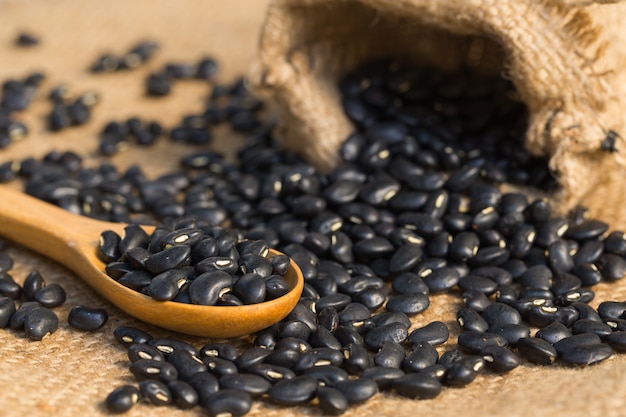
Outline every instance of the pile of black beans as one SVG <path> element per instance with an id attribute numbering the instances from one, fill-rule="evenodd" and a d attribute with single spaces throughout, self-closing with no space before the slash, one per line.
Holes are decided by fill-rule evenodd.
<path id="1" fill-rule="evenodd" d="M 149 61 L 159 49 L 159 44 L 153 40 L 143 40 L 130 47 L 128 51 L 120 55 L 111 53 L 102 53 L 92 64 L 89 70 L 93 73 L 109 73 L 119 71 L 123 71 L 135 69 L 143 65 Z"/>
<path id="2" fill-rule="evenodd" d="M 15 281 L 10 272 L 14 265 L 14 261 L 6 251 L 6 245 L 5 241 L 0 241 L 0 329 L 8 328 L 15 331 L 23 331 L 32 340 L 39 341 L 55 332 L 59 326 L 59 320 L 57 315 L 52 309 L 66 303 L 66 293 L 62 286 L 56 283 L 47 284 L 41 273 L 36 270 L 31 271 L 24 279 L 22 285 Z M 70 310 L 67 320 L 72 327 L 78 330 L 93 331 L 102 327 L 108 319 L 108 313 L 104 309 L 85 306 L 75 306 Z"/>
<path id="3" fill-rule="evenodd" d="M 62 305 L 66 299 L 66 293 L 60 285 L 55 283 L 47 285 L 45 280 L 39 271 L 34 270 L 28 274 L 21 285 L 16 282 L 10 272 L 14 263 L 12 258 L 4 251 L 0 249 L 0 328 L 8 328 L 18 331 L 24 331 L 30 339 L 39 341 L 53 333 L 58 329 L 59 321 L 52 308 Z M 20 307 L 15 307 L 17 302 Z"/>
<path id="4" fill-rule="evenodd" d="M 8 79 L 3 82 L 0 100 L 0 149 L 4 149 L 14 142 L 21 140 L 28 134 L 28 129 L 25 124 L 15 119 L 15 114 L 27 109 L 29 107 L 38 87 L 44 79 L 44 74 L 38 73 L 31 73 L 22 80 L 16 79 Z"/>
<path id="5" fill-rule="evenodd" d="M 48 97 L 53 106 L 47 117 L 48 123 L 48 129 L 53 132 L 58 132 L 69 127 L 84 125 L 90 121 L 92 110 L 99 101 L 99 95 L 94 91 L 88 91 L 76 97 L 73 96 L 70 88 L 66 84 L 62 84 L 53 88 L 50 92 Z"/>
<path id="6" fill-rule="evenodd" d="M 138 224 L 125 227 L 122 237 L 110 230 L 102 233 L 99 240 L 98 255 L 106 264 L 105 271 L 109 276 L 125 286 L 161 301 L 171 301 L 203 305 L 238 306 L 246 304 L 256 304 L 274 299 L 286 294 L 290 289 L 284 276 L 290 268 L 290 259 L 285 255 L 268 257 L 270 248 L 267 242 L 260 240 L 242 240 L 238 234 L 231 230 L 190 219 L 180 219 L 171 226 L 158 226 L 149 236 Z"/>
<path id="7" fill-rule="evenodd" d="M 463 72 L 447 74 L 432 70 L 412 70 L 389 62 L 373 64 L 348 75 L 340 85 L 345 111 L 357 128 L 341 147 L 341 164 L 326 174 L 281 147 L 257 114 L 263 105 L 247 94 L 244 83 L 215 87 L 203 114 L 189 116 L 182 127 L 194 134 L 224 120 L 248 136 L 234 163 L 211 151 L 196 152 L 182 159 L 180 170 L 150 180 L 137 165 L 123 172 L 109 164 L 87 169 L 78 154 L 53 152 L 41 160 L 12 161 L 1 166 L 2 178 L 22 176 L 30 194 L 80 214 L 108 220 L 163 225 L 167 233 L 177 233 L 191 224 L 206 231 L 217 228 L 238 241 L 261 241 L 293 258 L 305 275 L 305 287 L 298 305 L 283 321 L 253 336 L 252 346 L 243 349 L 228 342 L 212 343 L 199 349 L 177 339 L 156 339 L 139 329 L 119 327 L 114 334 L 127 348 L 132 370 L 140 385 L 115 389 L 105 402 L 111 411 L 124 412 L 142 398 L 154 404 L 188 408 L 200 404 L 212 415 L 244 415 L 255 397 L 287 406 L 315 402 L 327 414 L 338 414 L 384 390 L 412 398 L 435 398 L 445 386 L 469 385 L 480 372 L 505 373 L 524 363 L 582 365 L 596 363 L 626 349 L 626 302 L 602 302 L 596 310 L 589 306 L 597 282 L 621 280 L 626 272 L 626 236 L 599 220 L 589 219 L 582 208 L 565 217 L 554 216 L 549 201 L 517 192 L 501 192 L 501 184 L 519 184 L 549 191 L 556 187 L 545 160 L 531 156 L 522 145 L 528 117 L 524 106 L 510 98 L 514 89 L 504 80 Z M 431 294 L 450 293 L 460 296 L 457 321 L 461 331 L 455 347 L 449 342 L 450 328 L 440 320 L 415 329 L 410 319 L 429 307 Z M 106 237 L 116 242 L 100 253 L 128 264 L 148 260 L 150 243 L 137 256 L 119 248 L 124 238 Z M 184 131 L 172 129 L 172 140 Z M 123 265 L 113 273 L 129 273 Z"/>

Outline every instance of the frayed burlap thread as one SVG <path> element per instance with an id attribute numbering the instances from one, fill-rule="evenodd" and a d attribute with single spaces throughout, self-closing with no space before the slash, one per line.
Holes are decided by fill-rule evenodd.
<path id="1" fill-rule="evenodd" d="M 626 102 L 623 98 L 626 51 L 620 50 L 615 32 L 624 38 L 626 29 L 614 15 L 626 16 L 626 4 L 612 1 L 532 0 L 449 0 L 443 1 L 415 0 L 274 0 L 269 7 L 261 37 L 258 58 L 250 73 L 251 84 L 270 95 L 282 113 L 278 134 L 285 146 L 300 153 L 320 168 L 329 169 L 337 162 L 339 145 L 354 129 L 342 111 L 337 82 L 349 71 L 367 62 L 384 58 L 393 58 L 421 66 L 431 65 L 449 71 L 462 67 L 469 67 L 486 73 L 500 73 L 514 83 L 519 97 L 527 106 L 531 114 L 526 143 L 532 154 L 550 156 L 550 168 L 562 186 L 553 197 L 561 213 L 581 203 L 590 206 L 594 215 L 602 215 L 606 200 L 597 195 L 607 176 L 622 178 L 625 159 L 622 150 L 621 138 L 617 139 L 617 153 L 602 150 L 602 143 L 610 132 L 622 133 L 624 129 Z M 626 224 L 626 213 L 617 213 L 614 224 Z"/>

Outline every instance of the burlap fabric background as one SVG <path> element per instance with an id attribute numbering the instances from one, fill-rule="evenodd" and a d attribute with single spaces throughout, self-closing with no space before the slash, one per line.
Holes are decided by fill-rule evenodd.
<path id="1" fill-rule="evenodd" d="M 143 98 L 143 77 L 148 71 L 158 69 L 167 60 L 194 61 L 206 53 L 217 57 L 224 67 L 220 78 L 226 81 L 246 71 L 253 60 L 266 2 L 249 0 L 214 1 L 116 0 L 101 1 L 93 0 L 36 0 L 0 1 L 0 79 L 25 76 L 29 70 L 42 69 L 49 77 L 31 108 L 20 117 L 33 129 L 28 138 L 0 153 L 0 160 L 42 155 L 50 149 L 72 149 L 91 156 L 93 163 L 97 133 L 105 121 L 136 116 L 159 119 L 171 127 L 183 114 L 201 109 L 206 87 L 196 82 L 178 82 L 170 97 L 157 100 Z M 9 252 L 17 261 L 13 274 L 20 283 L 31 269 L 39 269 L 48 281 L 61 283 L 69 294 L 66 304 L 56 310 L 61 319 L 61 328 L 44 342 L 33 342 L 12 331 L 0 330 L 0 416 L 93 416 L 108 415 L 101 402 L 114 387 L 134 380 L 129 376 L 125 352 L 114 340 L 112 332 L 118 325 L 138 325 L 162 337 L 172 333 L 138 323 L 99 298 L 72 273 L 43 257 L 13 246 Z M 523 366 L 504 376 L 485 374 L 464 389 L 446 389 L 436 400 L 414 401 L 387 394 L 378 394 L 371 400 L 350 410 L 346 416 L 526 416 L 530 415 L 573 416 L 626 416 L 626 355 L 619 355 L 597 366 L 586 368 Z M 102 93 L 103 101 L 95 111 L 93 122 L 81 128 L 70 129 L 59 134 L 49 134 L 43 130 L 42 118 L 50 109 L 44 97 L 51 87 L 66 82 L 77 93 L 94 88 Z M 134 72 L 95 76 L 85 70 L 100 51 L 124 52 L 134 41 L 151 37 L 161 42 L 162 48 L 148 67 Z M 175 167 L 179 157 L 191 149 L 163 142 L 151 149 L 133 149 L 113 159 L 115 163 L 124 166 L 139 160 L 155 175 Z M 98 333 L 82 333 L 69 328 L 66 318 L 71 307 L 80 304 L 105 307 L 111 315 L 108 324 Z M 453 312 L 459 299 L 449 296 L 434 297 L 431 308 L 415 319 L 415 326 L 437 319 L 445 320 L 455 330 Z M 250 416 L 298 416 L 319 414 L 315 407 L 287 408 L 256 402 Z M 127 416 L 205 416 L 201 408 L 185 411 L 139 404 Z M 626 299 L 626 281 L 612 285 L 599 285 L 593 306 L 606 299 Z M 41 35 L 42 45 L 32 49 L 17 49 L 12 44 L 13 37 L 22 29 Z M 215 147 L 229 152 L 237 142 L 225 132 L 219 132 Z M 206 343 L 206 339 L 186 338 L 198 347 Z"/>

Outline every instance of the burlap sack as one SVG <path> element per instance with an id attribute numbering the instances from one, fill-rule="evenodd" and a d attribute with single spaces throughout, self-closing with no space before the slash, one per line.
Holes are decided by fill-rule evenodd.
<path id="1" fill-rule="evenodd" d="M 536 0 L 503 0 L 496 2 L 482 0 L 275 0 L 269 7 L 261 37 L 258 59 L 250 74 L 251 81 L 259 90 L 268 92 L 282 113 L 278 134 L 286 147 L 296 150 L 320 167 L 328 169 L 336 162 L 339 145 L 354 128 L 341 110 L 337 81 L 347 72 L 366 62 L 379 58 L 398 58 L 408 60 L 417 65 L 433 65 L 446 70 L 468 65 L 482 71 L 501 73 L 511 80 L 531 113 L 526 145 L 532 153 L 550 157 L 550 167 L 562 187 L 553 197 L 562 212 L 578 204 L 589 206 L 593 215 L 609 219 L 616 228 L 626 226 L 626 212 L 617 205 L 626 186 L 622 183 L 625 145 L 619 135 L 615 140 L 616 151 L 606 150 L 607 136 L 623 134 L 626 117 L 626 50 L 623 46 L 626 39 L 626 3 L 616 4 L 612 1 Z"/>

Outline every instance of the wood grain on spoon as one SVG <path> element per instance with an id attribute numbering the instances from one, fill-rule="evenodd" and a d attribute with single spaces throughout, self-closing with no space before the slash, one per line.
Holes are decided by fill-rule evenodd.
<path id="1" fill-rule="evenodd" d="M 104 263 L 97 258 L 96 251 L 100 234 L 105 230 L 112 230 L 121 234 L 126 224 L 104 222 L 77 215 L 4 186 L 0 186 L 0 235 L 51 258 L 72 270 L 92 288 L 123 311 L 143 321 L 165 328 L 187 334 L 209 337 L 232 337 L 250 334 L 267 327 L 281 320 L 293 309 L 301 294 L 304 282 L 300 271 L 293 261 L 285 277 L 291 290 L 284 296 L 264 303 L 234 307 L 204 306 L 166 301 L 158 301 L 126 287 L 104 274 Z M 150 233 L 154 227 L 146 226 L 145 230 Z M 272 250 L 270 256 L 280 253 Z"/>

